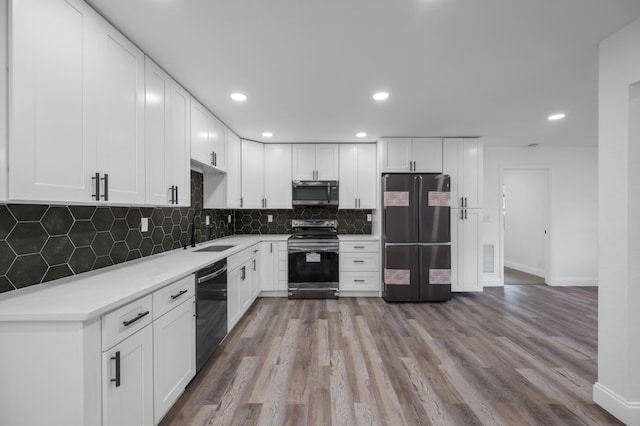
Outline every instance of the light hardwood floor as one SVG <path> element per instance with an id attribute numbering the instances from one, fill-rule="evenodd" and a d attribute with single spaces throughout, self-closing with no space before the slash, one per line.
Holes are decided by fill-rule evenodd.
<path id="1" fill-rule="evenodd" d="M 513 285 L 536 284 L 544 284 L 544 278 L 514 269 L 506 267 L 504 269 L 504 285 Z"/>
<path id="2" fill-rule="evenodd" d="M 389 304 L 377 298 L 343 298 L 339 300 L 290 300 L 271 298 L 261 298 L 228 337 L 163 421 L 163 425 L 424 425 L 596 425 L 621 424 L 592 402 L 592 384 L 596 381 L 597 289 L 575 287 L 553 288 L 541 284 L 488 289 L 478 294 L 455 294 L 450 302 L 435 304 Z"/>

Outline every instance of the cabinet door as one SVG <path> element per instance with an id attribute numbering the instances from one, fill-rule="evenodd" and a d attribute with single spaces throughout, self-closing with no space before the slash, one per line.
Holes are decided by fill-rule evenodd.
<path id="1" fill-rule="evenodd" d="M 339 152 L 340 158 L 339 171 L 339 208 L 344 209 L 353 209 L 358 207 L 358 156 L 358 145 L 340 145 Z"/>
<path id="2" fill-rule="evenodd" d="M 460 262 L 461 270 L 462 285 L 461 286 L 464 291 L 482 291 L 481 278 L 481 267 L 482 263 L 481 254 L 482 236 L 481 238 L 482 212 L 480 209 L 465 209 L 465 217 L 462 223 L 462 244 L 461 242 L 462 251 L 459 252 L 462 257 L 462 261 Z"/>
<path id="3" fill-rule="evenodd" d="M 152 328 L 150 324 L 107 351 L 103 353 L 103 398 L 103 425 L 107 426 L 142 425 L 154 425 L 153 410 L 153 344 Z M 118 362 L 119 366 L 119 384 L 115 381 Z"/>
<path id="4" fill-rule="evenodd" d="M 401 172 L 411 172 L 410 163 L 413 160 L 412 155 L 412 140 L 409 138 L 386 138 L 382 140 L 383 150 L 383 157 L 382 172 L 396 173 Z"/>
<path id="5" fill-rule="evenodd" d="M 317 144 L 316 147 L 315 159 L 316 169 L 316 179 L 321 180 L 339 180 L 339 145 L 335 144 Z"/>
<path id="6" fill-rule="evenodd" d="M 450 180 L 451 208 L 458 208 L 462 207 L 461 200 L 461 196 L 459 191 L 461 172 L 461 159 L 462 139 L 446 138 L 443 143 L 443 166 L 442 164 L 443 174 L 450 175 Z"/>
<path id="7" fill-rule="evenodd" d="M 211 145 L 209 135 L 209 128 L 210 114 L 207 109 L 198 102 L 192 97 L 190 102 L 191 114 L 190 139 L 191 149 L 191 159 L 208 166 L 212 166 L 212 156 L 213 148 Z"/>
<path id="8" fill-rule="evenodd" d="M 209 114 L 209 132 L 210 144 L 215 155 L 214 160 L 214 165 L 217 169 L 226 170 L 226 137 L 227 130 L 225 126 L 216 118 L 213 115 Z"/>
<path id="9" fill-rule="evenodd" d="M 251 271 L 251 280 L 250 284 L 251 288 L 251 296 L 248 303 L 247 310 L 253 302 L 258 296 L 260 289 L 259 283 L 260 277 L 259 273 L 260 269 L 260 255 L 258 255 L 252 259 L 250 263 Z"/>
<path id="10" fill-rule="evenodd" d="M 264 144 L 246 140 L 242 140 L 242 207 L 246 209 L 258 209 L 263 208 L 264 190 Z"/>
<path id="11" fill-rule="evenodd" d="M 15 200 L 78 202 L 91 202 L 94 188 L 91 178 L 96 171 L 95 92 L 96 84 L 91 84 L 92 74 L 97 70 L 95 54 L 97 49 L 96 22 L 93 11 L 82 1 L 22 0 L 11 3 L 12 42 L 10 72 L 12 83 L 9 148 L 9 198 Z"/>
<path id="12" fill-rule="evenodd" d="M 311 144 L 292 144 L 292 180 L 314 180 L 316 169 L 315 145 Z"/>
<path id="13" fill-rule="evenodd" d="M 233 328 L 238 320 L 240 315 L 239 310 L 239 291 L 241 283 L 241 266 L 232 270 L 228 274 L 227 301 L 227 310 L 228 334 Z"/>
<path id="14" fill-rule="evenodd" d="M 171 115 L 170 99 L 171 89 L 171 79 L 165 72 L 148 58 L 145 58 L 145 164 L 146 200 L 147 204 L 167 205 L 171 203 L 172 194 L 169 188 L 173 183 L 169 184 L 167 167 L 171 164 L 168 157 L 168 147 L 171 142 L 170 125 Z"/>
<path id="15" fill-rule="evenodd" d="M 170 138 L 167 147 L 166 161 L 167 179 L 168 186 L 175 185 L 177 189 L 178 206 L 190 206 L 190 197 L 191 193 L 190 188 L 190 94 L 172 79 L 170 93 Z"/>
<path id="16" fill-rule="evenodd" d="M 482 145 L 479 139 L 465 139 L 463 143 L 462 152 L 462 163 L 463 167 L 462 180 L 462 186 L 463 190 L 461 194 L 465 198 L 466 208 L 482 208 L 482 186 L 483 166 L 482 168 L 483 154 Z"/>
<path id="17" fill-rule="evenodd" d="M 264 193 L 266 200 L 266 207 L 270 209 L 292 209 L 292 197 L 291 156 L 291 144 L 266 144 L 264 147 L 264 168 L 265 172 L 264 179 Z"/>
<path id="18" fill-rule="evenodd" d="M 376 144 L 363 144 L 358 146 L 357 159 L 357 171 L 358 207 L 362 209 L 373 209 L 377 208 L 377 185 L 379 178 L 376 173 L 377 158 L 376 157 Z M 342 191 L 342 184 L 339 190 Z"/>
<path id="19" fill-rule="evenodd" d="M 442 138 L 413 138 L 412 157 L 415 165 L 414 172 L 423 173 L 442 173 L 442 159 L 443 155 L 442 150 Z"/>
<path id="20" fill-rule="evenodd" d="M 108 175 L 108 196 L 111 203 L 144 203 L 145 191 L 144 164 L 144 54 L 118 31 L 106 22 L 101 22 L 100 44 L 98 48 L 100 71 L 98 82 L 97 172 Z"/>
<path id="21" fill-rule="evenodd" d="M 463 281 L 462 279 L 461 262 L 463 262 L 462 254 L 461 239 L 462 225 L 461 214 L 461 210 L 452 208 L 451 211 L 451 218 L 450 222 L 451 230 L 451 291 L 454 292 L 464 291 L 462 285 Z"/>
<path id="22" fill-rule="evenodd" d="M 153 326 L 154 366 L 154 408 L 155 424 L 158 424 L 163 417 L 183 392 L 185 387 L 195 375 L 196 346 L 195 337 L 195 303 L 192 297 L 154 321 Z"/>
<path id="23" fill-rule="evenodd" d="M 249 261 L 244 264 L 240 268 L 240 276 L 238 290 L 239 320 L 248 308 L 251 302 L 251 284 L 253 273 L 253 262 Z"/>
<path id="24" fill-rule="evenodd" d="M 234 133 L 229 131 L 227 135 L 227 163 L 226 186 L 226 208 L 230 208 L 239 209 L 241 206 L 241 169 L 241 141 Z"/>
<path id="25" fill-rule="evenodd" d="M 259 266 L 260 264 L 259 285 L 259 290 L 266 291 L 272 291 L 276 289 L 277 283 L 278 262 L 276 262 L 278 250 L 277 242 L 266 241 L 261 243 L 260 259 Z"/>

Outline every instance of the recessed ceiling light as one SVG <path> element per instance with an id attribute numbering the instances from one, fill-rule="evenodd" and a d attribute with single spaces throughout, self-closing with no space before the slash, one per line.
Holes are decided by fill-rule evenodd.
<path id="1" fill-rule="evenodd" d="M 356 134 L 356 137 L 361 138 L 365 137 L 368 135 L 364 132 L 360 132 Z"/>
<path id="2" fill-rule="evenodd" d="M 232 93 L 231 96 L 232 99 L 236 101 L 242 102 L 247 100 L 247 96 L 241 93 Z"/>
<path id="3" fill-rule="evenodd" d="M 554 114 L 548 117 L 549 118 L 547 119 L 552 121 L 561 119 L 565 117 L 565 114 L 563 113 L 557 113 L 559 114 Z"/>
<path id="4" fill-rule="evenodd" d="M 385 92 L 378 92 L 373 95 L 373 99 L 378 100 L 385 100 L 389 97 L 389 93 Z"/>
<path id="5" fill-rule="evenodd" d="M 270 138 L 274 135 L 270 132 L 264 132 L 263 131 L 262 136 L 268 138 Z"/>

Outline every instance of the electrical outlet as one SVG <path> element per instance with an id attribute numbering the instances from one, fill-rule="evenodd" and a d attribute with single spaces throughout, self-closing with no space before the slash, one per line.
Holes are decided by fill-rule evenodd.
<path id="1" fill-rule="evenodd" d="M 367 214 L 367 221 L 370 222 L 372 221 L 372 216 L 371 214 Z"/>
<path id="2" fill-rule="evenodd" d="M 231 223 L 232 222 L 232 218 L 231 215 L 228 215 L 228 223 Z"/>
<path id="3" fill-rule="evenodd" d="M 269 214 L 268 217 L 268 221 L 269 223 L 273 222 L 273 215 Z"/>
<path id="4" fill-rule="evenodd" d="M 210 216 L 208 215 L 206 215 L 205 220 L 205 225 L 209 226 L 210 224 Z"/>
<path id="5" fill-rule="evenodd" d="M 140 228 L 141 232 L 148 232 L 148 218 L 143 217 L 142 219 L 141 217 L 141 223 Z"/>

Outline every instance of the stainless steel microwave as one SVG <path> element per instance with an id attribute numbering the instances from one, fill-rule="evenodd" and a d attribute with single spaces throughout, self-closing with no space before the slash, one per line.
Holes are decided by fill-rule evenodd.
<path id="1" fill-rule="evenodd" d="M 292 204 L 294 207 L 299 206 L 338 206 L 339 202 L 339 196 L 338 181 L 292 181 Z"/>

